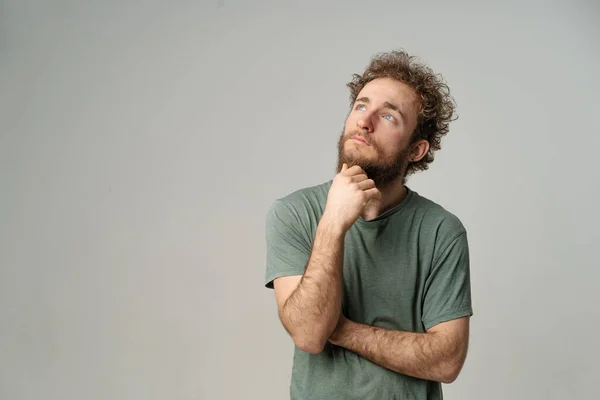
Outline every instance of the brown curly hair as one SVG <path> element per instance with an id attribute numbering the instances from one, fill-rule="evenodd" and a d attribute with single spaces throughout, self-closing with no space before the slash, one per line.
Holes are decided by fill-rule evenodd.
<path id="1" fill-rule="evenodd" d="M 434 152 L 441 149 L 441 139 L 449 130 L 448 124 L 454 119 L 456 105 L 454 99 L 451 97 L 449 87 L 445 84 L 441 75 L 433 73 L 432 69 L 420 62 L 413 56 L 402 50 L 395 50 L 390 52 L 376 54 L 362 75 L 353 74 L 353 79 L 347 85 L 350 90 L 350 101 L 353 105 L 359 93 L 367 83 L 378 78 L 394 78 L 412 87 L 420 99 L 420 104 L 417 121 L 417 125 L 411 137 L 410 144 L 424 139 L 428 141 L 430 147 L 428 152 L 421 160 L 408 164 L 405 176 L 421 170 L 427 170 L 429 165 L 434 159 Z"/>

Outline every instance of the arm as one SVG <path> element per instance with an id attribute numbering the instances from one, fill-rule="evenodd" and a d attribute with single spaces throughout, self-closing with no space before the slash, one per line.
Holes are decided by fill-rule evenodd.
<path id="1" fill-rule="evenodd" d="M 380 199 L 381 195 L 374 183 L 359 166 L 348 167 L 345 163 L 334 179 L 328 193 L 325 208 L 317 227 L 310 253 L 301 263 L 307 262 L 302 274 L 280 274 L 273 284 L 281 322 L 297 346 L 304 351 L 316 354 L 321 352 L 338 322 L 341 309 L 343 260 L 345 235 L 357 219 L 365 205 L 372 199 Z M 306 253 L 306 244 L 288 224 L 274 218 L 269 222 L 267 239 L 268 247 L 267 257 L 272 259 L 268 263 L 275 270 L 279 270 L 284 265 L 291 266 L 294 271 L 299 269 L 298 247 L 302 247 L 301 254 Z"/>
<path id="2" fill-rule="evenodd" d="M 325 217 L 319 222 L 310 258 L 304 275 L 278 278 L 274 283 L 275 294 L 277 300 L 280 320 L 296 345 L 304 351 L 315 354 L 321 352 L 327 340 L 335 328 L 339 318 L 341 308 L 343 252 L 345 231 Z"/>
<path id="3" fill-rule="evenodd" d="M 469 327 L 469 317 L 464 317 L 441 323 L 431 328 L 425 333 L 417 333 L 385 329 L 356 323 L 349 320 L 342 316 L 336 329 L 330 339 L 331 343 L 345 348 L 360 355 L 381 366 L 399 373 L 419 378 L 447 383 L 453 382 L 459 374 L 465 361 L 468 347 Z"/>
<path id="4" fill-rule="evenodd" d="M 351 322 L 342 315 L 336 329 L 330 338 L 331 342 L 359 354 L 381 366 L 400 373 L 418 378 L 450 383 L 456 379 L 465 361 L 468 345 L 470 316 L 472 316 L 468 243 L 466 233 L 459 224 L 455 222 L 457 234 L 447 236 L 440 248 L 440 254 L 435 261 L 425 285 L 422 320 L 426 333 L 418 333 L 383 329 Z"/>

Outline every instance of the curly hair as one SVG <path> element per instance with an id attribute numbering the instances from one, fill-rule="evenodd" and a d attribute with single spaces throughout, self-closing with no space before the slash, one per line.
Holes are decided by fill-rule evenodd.
<path id="1" fill-rule="evenodd" d="M 416 127 L 411 137 L 410 143 L 412 144 L 420 140 L 427 140 L 429 144 L 429 151 L 421 160 L 410 163 L 407 167 L 405 175 L 409 175 L 418 171 L 428 169 L 428 165 L 434 161 L 434 152 L 441 149 L 441 139 L 449 130 L 449 124 L 454 118 L 456 105 L 454 99 L 451 97 L 449 87 L 445 84 L 441 75 L 433 73 L 432 69 L 420 62 L 414 57 L 402 50 L 397 50 L 385 53 L 380 53 L 374 56 L 362 75 L 353 74 L 353 79 L 346 85 L 350 90 L 350 101 L 353 105 L 359 93 L 367 83 L 378 78 L 392 78 L 400 81 L 412 87 L 416 92 L 420 102 Z"/>

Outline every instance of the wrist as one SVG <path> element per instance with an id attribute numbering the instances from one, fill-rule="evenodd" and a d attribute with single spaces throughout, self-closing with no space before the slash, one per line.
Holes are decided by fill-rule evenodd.
<path id="1" fill-rule="evenodd" d="M 340 223 L 339 219 L 325 211 L 322 216 L 319 222 L 317 229 L 335 238 L 343 239 L 349 228 Z"/>
<path id="2" fill-rule="evenodd" d="M 338 323 L 329 340 L 332 344 L 343 347 L 348 333 L 351 328 L 352 321 L 349 320 L 344 317 L 342 317 Z"/>

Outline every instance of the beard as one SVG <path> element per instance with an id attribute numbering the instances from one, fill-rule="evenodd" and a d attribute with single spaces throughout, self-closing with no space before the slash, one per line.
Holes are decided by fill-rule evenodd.
<path id="1" fill-rule="evenodd" d="M 356 165 L 360 166 L 365 172 L 369 179 L 373 179 L 376 186 L 380 189 L 388 186 L 400 178 L 404 179 L 405 172 L 408 165 L 409 147 L 402 149 L 393 157 L 386 156 L 380 147 L 372 140 L 367 135 L 363 135 L 360 131 L 352 131 L 345 135 L 343 131 L 338 141 L 338 160 L 336 173 L 339 173 L 344 163 L 349 167 Z M 367 159 L 358 152 L 354 154 L 348 154 L 344 150 L 345 143 L 355 135 L 359 135 L 367 141 L 376 154 L 376 159 Z"/>

